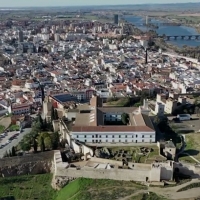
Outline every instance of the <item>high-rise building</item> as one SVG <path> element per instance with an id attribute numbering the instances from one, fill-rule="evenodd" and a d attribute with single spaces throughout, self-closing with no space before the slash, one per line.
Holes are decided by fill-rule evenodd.
<path id="1" fill-rule="evenodd" d="M 19 40 L 19 42 L 23 42 L 23 31 L 19 30 L 18 34 Z"/>
<path id="2" fill-rule="evenodd" d="M 60 38 L 60 35 L 59 34 L 55 34 L 54 36 L 55 42 L 59 42 Z"/>
<path id="3" fill-rule="evenodd" d="M 115 14 L 114 17 L 114 23 L 117 24 L 118 24 L 119 20 L 118 14 Z"/>
<path id="4" fill-rule="evenodd" d="M 150 17 L 146 16 L 146 25 L 150 24 L 149 23 L 149 18 Z"/>

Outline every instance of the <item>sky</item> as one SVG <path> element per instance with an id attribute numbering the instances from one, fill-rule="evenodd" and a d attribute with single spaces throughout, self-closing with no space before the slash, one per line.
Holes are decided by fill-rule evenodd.
<path id="1" fill-rule="evenodd" d="M 0 0 L 0 7 L 27 7 L 32 6 L 36 7 L 43 6 L 70 6 L 89 5 L 111 5 L 130 4 L 139 4 L 158 3 L 180 3 L 195 2 L 199 2 L 199 0 Z"/>

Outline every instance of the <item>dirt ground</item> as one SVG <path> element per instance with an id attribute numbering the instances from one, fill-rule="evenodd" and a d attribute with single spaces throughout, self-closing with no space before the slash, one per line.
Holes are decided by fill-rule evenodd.
<path id="1" fill-rule="evenodd" d="M 11 123 L 11 118 L 9 117 L 5 117 L 0 120 L 0 125 L 4 126 L 6 130 L 7 127 L 8 128 Z"/>

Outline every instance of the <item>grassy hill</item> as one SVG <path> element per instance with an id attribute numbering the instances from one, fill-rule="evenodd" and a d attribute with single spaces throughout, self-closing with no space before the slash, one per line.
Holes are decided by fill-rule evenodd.
<path id="1" fill-rule="evenodd" d="M 108 180 L 97 180 L 82 178 L 80 178 L 72 182 L 59 191 L 55 191 L 51 186 L 52 174 L 44 174 L 42 175 L 31 175 L 14 177 L 6 178 L 0 178 L 0 198 L 5 198 L 8 200 L 113 200 L 122 199 L 126 197 L 127 200 L 162 200 L 164 199 L 153 193 L 147 194 L 147 187 L 133 182 L 120 181 Z"/>
<path id="2" fill-rule="evenodd" d="M 44 174 L 40 175 L 33 175 L 35 176 L 29 175 L 25 176 L 21 176 L 6 178 L 0 178 L 0 198 L 7 197 L 13 197 L 14 200 L 37 200 L 35 199 L 42 200 L 54 200 L 56 197 L 57 191 L 53 190 L 51 186 L 52 175 L 50 174 Z"/>
<path id="3" fill-rule="evenodd" d="M 103 180 L 95 180 L 89 179 L 81 178 L 74 181 L 69 184 L 58 193 L 56 200 L 112 200 L 119 199 L 134 194 L 136 191 L 141 190 L 145 190 L 146 188 L 145 186 L 139 185 L 132 182 L 121 181 L 107 180 L 101 179 Z"/>

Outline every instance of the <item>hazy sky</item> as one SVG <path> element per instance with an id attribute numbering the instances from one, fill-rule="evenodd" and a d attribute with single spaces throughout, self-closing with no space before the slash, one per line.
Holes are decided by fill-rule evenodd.
<path id="1" fill-rule="evenodd" d="M 25 6 L 23 7 L 30 6 L 67 6 L 86 5 L 104 5 L 108 4 L 112 5 L 119 4 L 130 4 L 157 3 L 176 3 L 195 2 L 199 2 L 199 0 L 0 0 L 0 7 L 15 7 L 19 6 L 20 7 Z"/>

